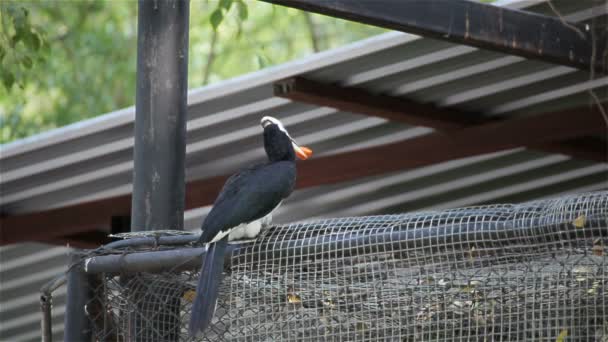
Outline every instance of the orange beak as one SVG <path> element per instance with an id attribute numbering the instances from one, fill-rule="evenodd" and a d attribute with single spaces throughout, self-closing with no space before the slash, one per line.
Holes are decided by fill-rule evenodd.
<path id="1" fill-rule="evenodd" d="M 307 147 L 303 147 L 298 146 L 295 142 L 292 141 L 292 144 L 297 157 L 302 160 L 305 160 L 309 158 L 313 153 L 311 149 Z"/>

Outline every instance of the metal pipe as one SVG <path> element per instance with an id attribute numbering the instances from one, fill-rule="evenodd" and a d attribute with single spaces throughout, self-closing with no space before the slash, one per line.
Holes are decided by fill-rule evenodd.
<path id="1" fill-rule="evenodd" d="M 67 274 L 67 293 L 68 293 L 66 306 L 64 340 L 65 342 L 78 341 L 90 341 L 92 332 L 90 322 L 86 312 L 85 307 L 91 298 L 92 291 L 88 283 L 87 275 L 84 271 L 82 264 L 81 255 L 73 252 L 70 256 L 70 268 Z"/>
<path id="2" fill-rule="evenodd" d="M 57 276 L 48 282 L 43 285 L 40 290 L 40 304 L 42 316 L 41 325 L 41 332 L 42 342 L 52 342 L 52 292 L 62 285 L 66 283 L 66 274 L 64 273 Z"/>
<path id="3" fill-rule="evenodd" d="M 52 296 L 41 295 L 40 299 L 40 303 L 42 315 L 41 326 L 41 336 L 43 342 L 52 342 L 52 318 L 51 314 L 52 302 Z"/>
<path id="4" fill-rule="evenodd" d="M 131 231 L 158 230 L 183 230 L 183 217 L 185 197 L 185 155 L 186 133 L 187 96 L 189 1 L 183 0 L 150 1 L 140 0 L 138 10 L 138 39 L 136 108 L 133 191 Z"/>
<path id="5" fill-rule="evenodd" d="M 138 0 L 138 38 L 136 108 L 133 185 L 131 231 L 174 230 L 183 230 L 183 221 L 185 202 L 185 163 L 188 68 L 189 0 L 170 0 L 158 1 Z M 127 338 L 131 341 L 164 340 L 177 341 L 179 337 L 179 306 L 167 309 L 164 302 L 150 293 L 133 290 L 128 298 L 136 304 L 139 314 L 132 312 L 127 313 L 129 330 Z M 155 310 L 171 310 L 160 316 L 150 313 Z M 179 294 L 175 293 L 173 300 L 179 301 Z"/>
<path id="6" fill-rule="evenodd" d="M 135 238 L 116 241 L 112 242 L 100 247 L 98 250 L 104 250 L 117 249 L 129 247 L 157 246 L 164 245 L 166 246 L 171 245 L 183 245 L 196 242 L 199 238 L 200 234 L 194 234 L 190 235 L 168 236 L 157 237 L 159 238 L 149 237 Z"/>
<path id="7" fill-rule="evenodd" d="M 559 224 L 547 227 L 547 222 L 541 222 L 539 218 L 522 219 L 515 222 L 508 220 L 485 223 L 474 222 L 468 223 L 449 224 L 433 227 L 422 226 L 411 229 L 398 230 L 397 223 L 377 228 L 373 235 L 368 232 L 347 232 L 343 234 L 321 235 L 303 239 L 291 240 L 278 239 L 255 244 L 231 245 L 227 257 L 235 264 L 254 261 L 279 260 L 283 262 L 292 262 L 301 257 L 347 257 L 355 253 L 374 253 L 390 250 L 399 250 L 404 251 L 418 249 L 430 250 L 450 246 L 459 246 L 463 249 L 472 247 L 481 248 L 515 246 L 519 248 L 536 248 L 540 244 L 558 239 L 564 242 L 575 239 L 607 236 L 608 232 L 606 218 L 598 216 L 588 216 L 587 225 L 592 228 L 582 230 L 573 226 L 569 228 Z M 186 248 L 163 251 L 98 256 L 87 259 L 85 263 L 86 272 L 90 274 L 103 273 L 158 272 L 172 270 L 192 269 L 200 267 L 205 248 Z M 315 231 L 311 227 L 307 226 L 307 231 Z"/>
<path id="8" fill-rule="evenodd" d="M 155 246 L 184 245 L 197 242 L 201 234 L 192 234 L 189 235 L 150 237 L 133 238 L 122 240 L 112 242 L 98 248 L 99 251 L 105 250 L 118 249 L 129 247 Z M 454 219 L 481 214 L 478 209 L 471 209 L 469 210 L 460 210 L 457 212 L 448 212 L 444 214 L 446 218 Z M 491 212 L 492 215 L 506 215 L 512 212 L 514 206 L 508 206 L 504 206 L 495 208 Z M 326 225 L 325 221 L 306 223 L 306 229 L 315 229 L 315 227 Z M 386 216 L 376 216 L 378 217 L 366 217 L 368 223 L 373 221 L 374 218 L 380 221 L 386 220 Z M 438 218 L 442 217 L 441 213 L 439 212 L 434 214 Z M 424 213 L 422 215 L 428 216 L 428 214 Z M 411 218 L 412 220 L 415 216 L 413 214 Z M 487 216 L 488 212 L 484 211 Z"/>
<path id="9" fill-rule="evenodd" d="M 200 267 L 202 261 L 201 257 L 205 252 L 205 248 L 189 248 L 150 252 L 142 252 L 126 254 L 116 254 L 92 257 L 85 260 L 85 270 L 88 274 L 109 273 L 123 273 L 128 274 L 138 272 L 150 272 L 155 273 L 164 271 L 184 269 L 190 269 Z"/>

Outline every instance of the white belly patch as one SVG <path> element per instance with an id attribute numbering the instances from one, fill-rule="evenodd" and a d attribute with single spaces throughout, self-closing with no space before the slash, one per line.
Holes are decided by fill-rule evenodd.
<path id="1" fill-rule="evenodd" d="M 229 234 L 228 239 L 230 241 L 236 240 L 251 239 L 255 238 L 261 232 L 262 228 L 264 228 L 271 224 L 272 220 L 272 215 L 275 210 L 279 207 L 281 203 L 278 204 L 272 212 L 258 220 L 247 223 L 244 223 L 237 226 L 224 232 L 221 232 L 217 235 L 214 238 L 211 242 L 216 242 L 220 240 Z"/>
<path id="2" fill-rule="evenodd" d="M 271 220 L 271 215 L 267 215 L 267 216 L 259 220 L 254 221 L 247 223 L 241 224 L 233 228 L 223 232 L 221 232 L 217 235 L 214 238 L 211 242 L 216 242 L 228 235 L 228 240 L 231 241 L 236 240 L 251 239 L 257 237 L 263 227 L 265 227 L 270 224 Z"/>
<path id="3" fill-rule="evenodd" d="M 247 224 L 242 224 L 236 227 L 230 231 L 229 236 L 229 241 L 238 240 L 249 238 L 254 238 L 260 233 L 262 226 L 261 222 L 260 220 L 254 221 Z"/>

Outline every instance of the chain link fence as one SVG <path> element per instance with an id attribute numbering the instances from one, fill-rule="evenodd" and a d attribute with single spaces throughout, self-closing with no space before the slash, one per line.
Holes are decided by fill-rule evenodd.
<path id="1" fill-rule="evenodd" d="M 205 336 L 188 337 L 187 329 L 202 250 L 191 243 L 102 249 L 84 255 L 92 294 L 85 307 L 96 341 L 491 341 L 608 341 L 608 319 L 606 315 L 606 250 L 608 234 L 608 192 L 598 192 L 513 205 L 497 205 L 396 215 L 332 219 L 270 227 L 256 241 L 234 246 L 229 258 L 214 321 Z M 153 265 L 143 272 L 126 267 L 129 258 L 144 254 L 153 256 Z M 115 271 L 93 272 L 92 265 L 106 257 L 114 257 Z M 181 256 L 172 263 L 159 267 L 166 253 L 176 253 Z"/>

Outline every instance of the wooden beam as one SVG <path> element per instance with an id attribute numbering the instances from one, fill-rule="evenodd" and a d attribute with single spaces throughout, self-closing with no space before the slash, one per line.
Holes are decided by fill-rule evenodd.
<path id="1" fill-rule="evenodd" d="M 332 107 L 342 111 L 365 114 L 411 125 L 424 126 L 444 131 L 468 127 L 499 120 L 490 118 L 485 118 L 479 113 L 466 112 L 451 108 L 439 108 L 431 104 L 422 104 L 409 100 L 391 96 L 378 94 L 372 94 L 363 89 L 327 84 L 298 77 L 294 77 L 274 83 L 274 95 L 292 100 L 320 106 Z M 605 152 L 605 144 L 595 143 L 588 141 L 579 142 L 572 140 L 568 142 L 547 142 L 541 145 L 528 147 L 543 150 L 553 153 L 560 153 L 583 159 L 604 162 L 608 161 L 608 156 Z"/>
<path id="2" fill-rule="evenodd" d="M 346 112 L 361 113 L 381 117 L 393 121 L 401 122 L 417 126 L 424 126 L 442 130 L 461 128 L 469 125 L 481 123 L 482 116 L 476 113 L 471 113 L 450 109 L 439 108 L 433 105 L 419 103 L 406 99 L 379 94 L 373 94 L 365 90 L 351 87 L 343 87 L 310 80 L 300 77 L 294 77 L 274 83 L 274 95 L 292 100 L 315 105 L 335 108 Z"/>
<path id="3" fill-rule="evenodd" d="M 262 0 L 271 3 L 367 24 L 461 44 L 471 45 L 482 48 L 573 67 L 589 71 L 592 64 L 597 71 L 603 71 L 602 58 L 598 58 L 592 63 L 592 33 L 585 25 L 572 23 L 565 25 L 556 17 L 549 16 L 484 4 L 476 1 L 458 0 L 413 0 L 405 1 L 385 0 L 363 1 L 341 0 Z M 596 51 L 601 52 L 596 56 L 602 56 L 607 46 L 603 32 L 599 31 L 596 35 Z"/>
<path id="4" fill-rule="evenodd" d="M 604 133 L 604 121 L 596 108 L 585 107 L 484 124 L 445 133 L 438 132 L 390 144 L 312 159 L 298 164 L 298 189 L 340 182 L 412 168 L 424 166 L 465 157 L 528 145 L 541 145 L 548 142 L 571 139 L 578 137 Z M 111 217 L 128 215 L 130 211 L 131 195 L 127 195 L 40 212 L 0 218 L 0 224 L 2 228 L 1 245 L 23 241 L 51 239 L 57 237 L 89 231 L 106 229 Z M 228 176 L 219 176 L 211 178 L 189 182 L 187 186 L 186 208 L 193 208 L 211 204 Z"/>
<path id="5" fill-rule="evenodd" d="M 4 217 L 0 218 L 0 225 L 2 229 L 0 236 L 0 245 L 4 245 L 24 241 L 38 241 L 47 242 L 52 241 L 73 242 L 73 239 L 56 239 L 60 237 L 70 236 L 93 231 L 111 231 L 112 218 L 129 216 L 131 211 L 131 195 L 125 195 L 68 206 L 44 211 Z M 186 197 L 186 208 L 191 209 L 212 203 L 228 176 L 219 176 L 212 178 L 189 182 Z"/>
<path id="6" fill-rule="evenodd" d="M 538 115 L 485 124 L 450 132 L 438 132 L 394 143 L 312 160 L 298 164 L 298 187 L 306 187 L 339 182 L 401 170 L 425 166 L 450 160 L 524 146 L 542 145 L 547 142 L 570 139 L 582 136 L 604 133 L 605 127 L 602 116 L 596 108 L 583 107 Z"/>
<path id="7" fill-rule="evenodd" d="M 57 237 L 93 231 L 110 231 L 111 216 L 125 216 L 130 215 L 131 201 L 131 195 L 124 195 L 107 199 L 95 201 L 38 212 L 0 218 L 0 224 L 2 231 L 0 238 L 0 245 L 8 244 L 23 241 L 44 241 Z"/>
<path id="8" fill-rule="evenodd" d="M 536 146 L 530 146 L 533 148 L 548 152 L 564 154 L 581 160 L 587 160 L 606 163 L 608 162 L 608 144 L 598 138 L 592 137 L 583 137 L 565 141 L 551 142 Z"/>

